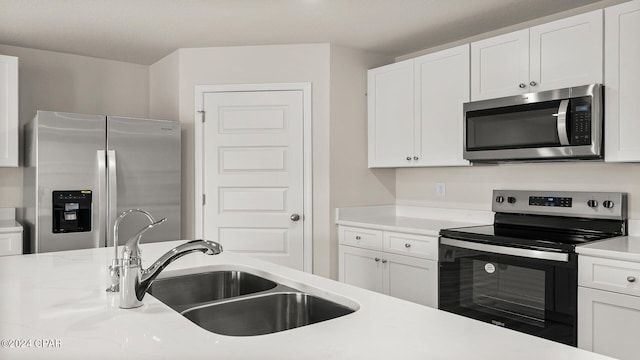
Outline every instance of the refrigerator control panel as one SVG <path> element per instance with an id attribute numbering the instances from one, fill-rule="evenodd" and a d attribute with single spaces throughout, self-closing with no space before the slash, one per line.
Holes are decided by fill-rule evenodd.
<path id="1" fill-rule="evenodd" d="M 63 191 L 53 191 L 52 196 L 53 202 L 52 206 L 53 224 L 52 233 L 91 232 L 92 204 L 92 190 L 65 190 Z"/>

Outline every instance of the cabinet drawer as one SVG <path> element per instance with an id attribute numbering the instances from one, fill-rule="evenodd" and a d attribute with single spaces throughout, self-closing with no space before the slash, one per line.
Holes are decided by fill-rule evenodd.
<path id="1" fill-rule="evenodd" d="M 15 255 L 22 254 L 22 232 L 16 233 L 0 233 L 0 256 L 7 255 Z"/>
<path id="2" fill-rule="evenodd" d="M 438 258 L 438 239 L 435 237 L 389 232 L 384 232 L 383 237 L 383 251 L 388 252 L 435 260 Z"/>
<path id="3" fill-rule="evenodd" d="M 640 296 L 640 263 L 592 257 L 588 256 L 579 256 L 579 284 L 582 286 L 623 293 L 631 295 Z"/>
<path id="4" fill-rule="evenodd" d="M 350 227 L 340 226 L 339 237 L 340 244 L 380 250 L 382 249 L 382 231 L 367 229 Z"/>

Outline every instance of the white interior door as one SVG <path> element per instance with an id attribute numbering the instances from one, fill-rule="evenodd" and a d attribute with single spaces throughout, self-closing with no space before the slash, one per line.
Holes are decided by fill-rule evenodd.
<path id="1" fill-rule="evenodd" d="M 304 126 L 304 95 L 302 90 L 285 91 L 237 91 L 204 93 L 203 104 L 205 119 L 203 126 L 203 192 L 205 199 L 202 212 L 204 238 L 220 242 L 225 251 L 239 252 L 301 270 L 304 266 Z"/>

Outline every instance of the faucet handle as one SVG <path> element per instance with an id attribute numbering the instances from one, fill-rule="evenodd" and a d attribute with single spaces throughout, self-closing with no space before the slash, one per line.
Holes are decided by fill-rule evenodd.
<path id="1" fill-rule="evenodd" d="M 109 271 L 109 287 L 105 290 L 108 292 L 119 292 L 119 280 L 121 272 L 122 264 L 121 259 L 113 259 L 112 264 L 108 267 Z"/>

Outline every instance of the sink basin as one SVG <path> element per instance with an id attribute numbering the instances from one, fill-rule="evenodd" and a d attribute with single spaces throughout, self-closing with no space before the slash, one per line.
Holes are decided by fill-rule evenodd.
<path id="1" fill-rule="evenodd" d="M 205 329 L 218 334 L 234 336 L 249 336 L 260 335 L 278 332 L 316 323 L 343 316 L 355 312 L 350 308 L 339 304 L 310 294 L 294 292 L 286 293 L 271 293 L 263 295 L 205 306 L 184 311 L 183 315 L 196 324 Z"/>
<path id="2" fill-rule="evenodd" d="M 236 297 L 266 291 L 274 288 L 278 285 L 270 280 L 242 271 L 229 270 L 231 271 L 217 271 L 157 279 L 152 284 L 147 292 L 175 310 L 179 312 L 203 303 Z"/>

